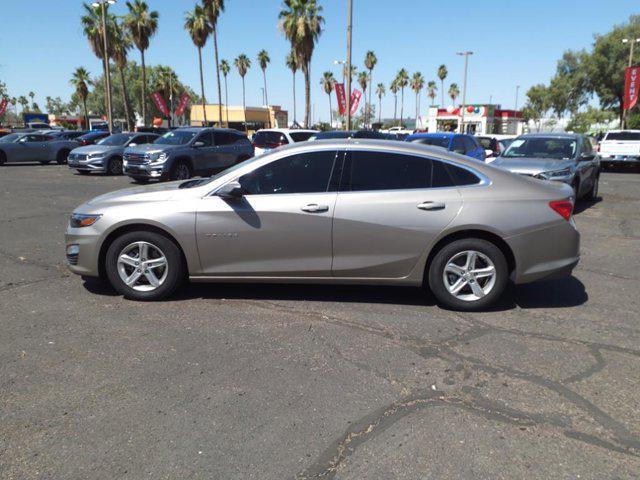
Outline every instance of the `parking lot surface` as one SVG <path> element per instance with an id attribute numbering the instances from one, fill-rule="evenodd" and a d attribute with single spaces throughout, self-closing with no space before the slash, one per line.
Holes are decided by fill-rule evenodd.
<path id="1" fill-rule="evenodd" d="M 289 478 L 384 479 L 639 478 L 640 458 L 640 173 L 604 173 L 601 178 L 601 202 L 578 205 L 576 222 L 582 235 L 582 259 L 573 277 L 511 288 L 499 308 L 483 313 L 459 313 L 441 309 L 418 288 L 237 285 L 190 285 L 169 301 L 143 304 L 125 300 L 103 285 L 69 274 L 65 267 L 63 234 L 72 208 L 94 196 L 131 185 L 127 177 L 77 176 L 64 166 L 17 165 L 0 168 L 0 479 L 109 479 L 120 478 L 187 479 L 278 479 Z"/>

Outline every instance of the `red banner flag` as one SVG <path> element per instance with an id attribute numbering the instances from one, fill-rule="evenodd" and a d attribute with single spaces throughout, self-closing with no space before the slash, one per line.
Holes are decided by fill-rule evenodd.
<path id="1" fill-rule="evenodd" d="M 0 116 L 1 118 L 4 114 L 6 110 L 8 104 L 8 100 L 5 98 L 3 98 L 0 102 Z"/>
<path id="2" fill-rule="evenodd" d="M 351 105 L 350 112 L 352 116 L 356 113 L 360 100 L 362 96 L 362 92 L 357 89 L 354 89 L 351 95 L 350 102 L 350 107 Z"/>
<path id="3" fill-rule="evenodd" d="M 164 98 L 162 97 L 161 93 L 156 91 L 152 93 L 152 98 L 155 104 L 157 109 L 166 117 L 170 117 L 170 112 L 168 108 Z"/>
<path id="4" fill-rule="evenodd" d="M 184 113 L 190 101 L 190 98 L 187 92 L 184 92 L 181 96 L 179 104 L 175 112 L 176 116 L 182 116 Z"/>
<path id="5" fill-rule="evenodd" d="M 640 89 L 639 81 L 640 79 L 640 67 L 636 66 L 634 67 L 630 67 L 626 68 L 625 83 L 624 110 L 629 110 L 633 108 L 636 104 L 638 100 L 638 96 Z"/>
<path id="6" fill-rule="evenodd" d="M 344 84 L 342 83 L 335 83 L 335 89 L 337 100 L 340 115 L 344 115 L 346 108 L 346 100 Z"/>

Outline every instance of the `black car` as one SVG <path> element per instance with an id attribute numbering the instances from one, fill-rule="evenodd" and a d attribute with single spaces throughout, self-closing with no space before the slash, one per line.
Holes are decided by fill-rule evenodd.
<path id="1" fill-rule="evenodd" d="M 93 145 L 98 141 L 109 136 L 111 132 L 107 131 L 97 130 L 99 131 L 91 131 L 77 138 L 77 140 L 80 146 Z"/>

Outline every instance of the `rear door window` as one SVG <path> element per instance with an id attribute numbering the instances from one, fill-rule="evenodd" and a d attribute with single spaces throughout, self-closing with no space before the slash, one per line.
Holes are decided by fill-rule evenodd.
<path id="1" fill-rule="evenodd" d="M 426 158 L 394 153 L 370 151 L 351 151 L 348 155 L 348 159 L 345 169 L 346 179 L 344 191 L 354 191 L 397 190 L 406 189 L 419 189 L 431 187 L 431 161 Z"/>
<path id="2" fill-rule="evenodd" d="M 255 133 L 254 142 L 255 146 L 262 148 L 275 148 L 279 146 L 284 145 L 289 143 L 286 137 L 283 133 L 279 132 L 271 131 L 259 131 Z"/>
<path id="3" fill-rule="evenodd" d="M 463 138 L 462 136 L 465 145 L 466 153 L 474 152 L 478 147 L 476 143 L 472 138 L 468 136 L 464 136 Z"/>
<path id="4" fill-rule="evenodd" d="M 213 145 L 212 132 L 208 131 L 209 132 L 204 132 L 199 135 L 198 136 L 195 141 L 204 143 L 204 147 L 210 147 Z"/>
<path id="5" fill-rule="evenodd" d="M 238 136 L 230 132 L 214 132 L 214 142 L 216 146 L 232 145 L 238 140 Z"/>

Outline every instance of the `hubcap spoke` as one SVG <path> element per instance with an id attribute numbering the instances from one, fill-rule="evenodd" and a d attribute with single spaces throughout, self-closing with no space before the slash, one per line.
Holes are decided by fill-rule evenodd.
<path id="1" fill-rule="evenodd" d="M 465 271 L 463 267 L 460 267 L 460 266 L 453 263 L 448 263 L 445 268 L 445 272 L 451 273 L 460 276 L 464 275 Z"/>
<path id="2" fill-rule="evenodd" d="M 148 257 L 148 244 L 145 242 L 138 242 L 139 258 L 143 261 L 145 261 Z"/>
<path id="3" fill-rule="evenodd" d="M 481 298 L 485 296 L 485 293 L 482 287 L 475 281 L 471 281 L 469 284 L 473 293 L 476 297 Z"/>
<path id="4" fill-rule="evenodd" d="M 147 268 L 151 269 L 154 268 L 164 267 L 165 266 L 167 262 L 165 257 L 161 257 L 159 258 L 155 258 L 147 261 L 146 264 Z"/>
<path id="5" fill-rule="evenodd" d="M 139 279 L 140 278 L 142 274 L 139 270 L 135 270 L 132 274 L 125 279 L 125 282 L 128 286 L 133 287 Z"/>
<path id="6" fill-rule="evenodd" d="M 467 280 L 463 278 L 459 278 L 454 284 L 449 287 L 449 291 L 454 295 L 456 295 L 466 284 L 467 286 Z"/>
<path id="7" fill-rule="evenodd" d="M 120 262 L 121 262 L 127 265 L 135 268 L 138 264 L 138 260 L 132 257 L 127 254 L 121 254 L 119 258 Z"/>
<path id="8" fill-rule="evenodd" d="M 471 270 L 475 269 L 476 262 L 477 256 L 477 252 L 468 252 L 467 257 L 466 264 L 465 266 L 466 270 Z"/>
<path id="9" fill-rule="evenodd" d="M 495 269 L 493 266 L 489 266 L 489 267 L 472 270 L 471 272 L 475 277 L 476 278 L 484 278 L 493 276 L 495 273 Z"/>
<path id="10" fill-rule="evenodd" d="M 160 286 L 160 281 L 152 270 L 147 270 L 144 274 L 151 286 L 156 287 Z"/>

